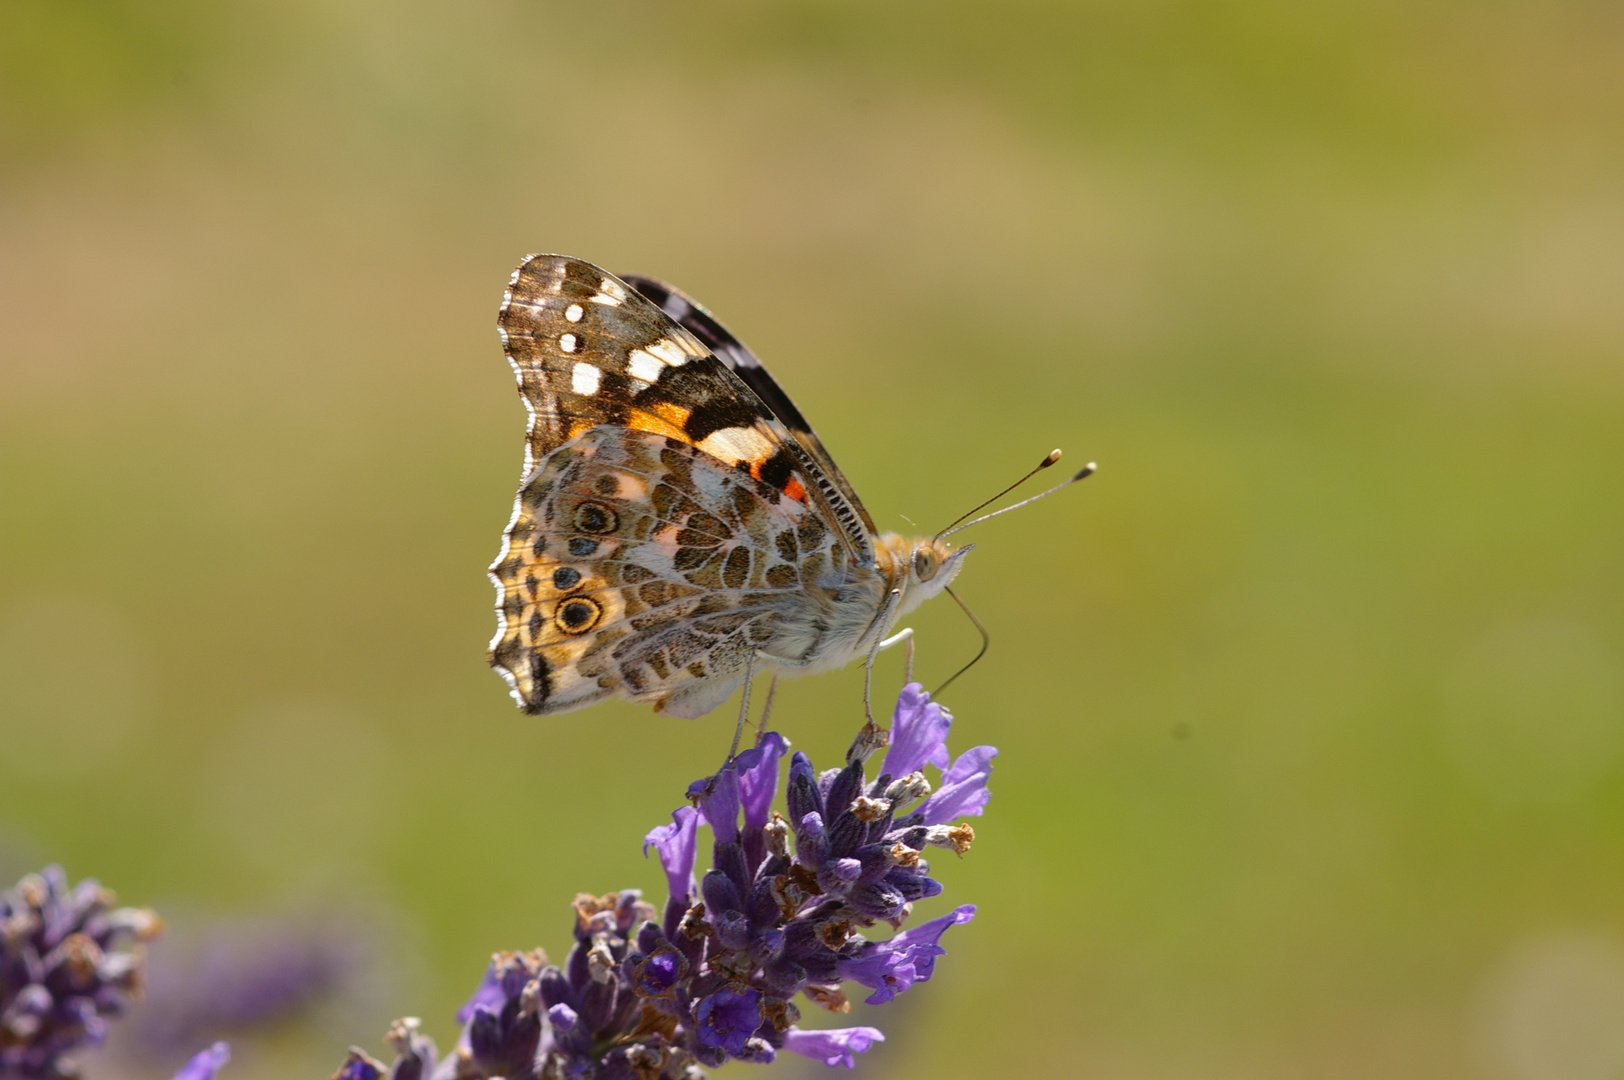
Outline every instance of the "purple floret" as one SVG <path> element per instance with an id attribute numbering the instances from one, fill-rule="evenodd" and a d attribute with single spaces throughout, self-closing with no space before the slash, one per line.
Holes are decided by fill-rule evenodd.
<path id="1" fill-rule="evenodd" d="M 963 905 L 947 915 L 901 932 L 886 942 L 866 944 L 858 955 L 843 961 L 839 968 L 841 975 L 876 991 L 865 1000 L 868 1004 L 884 1003 L 910 988 L 915 982 L 928 981 L 933 972 L 935 958 L 946 952 L 936 943 L 950 926 L 971 921 L 977 911 L 973 905 Z"/>
<path id="2" fill-rule="evenodd" d="M 689 790 L 690 799 L 696 800 L 704 820 L 711 828 L 718 844 L 738 840 L 739 830 L 738 820 L 741 807 L 740 786 L 740 772 L 760 758 L 756 751 L 747 751 L 714 776 L 694 781 Z"/>
<path id="3" fill-rule="evenodd" d="M 761 994 L 753 989 L 723 989 L 700 1000 L 695 1012 L 698 1023 L 697 1038 L 701 1045 L 719 1049 L 734 1057 L 743 1055 L 747 1042 L 761 1024 Z"/>
<path id="4" fill-rule="evenodd" d="M 806 1030 L 795 1028 L 786 1033 L 783 1049 L 818 1061 L 828 1066 L 843 1066 L 849 1070 L 855 1067 L 855 1054 L 866 1052 L 872 1043 L 884 1041 L 884 1036 L 878 1029 L 870 1027 L 853 1027 L 840 1029 Z"/>
<path id="5" fill-rule="evenodd" d="M 893 728 L 882 771 L 895 779 L 920 770 L 928 763 L 944 770 L 949 762 L 946 740 L 953 718 L 945 708 L 932 702 L 919 683 L 909 683 L 903 689 L 893 715 Z"/>
<path id="6" fill-rule="evenodd" d="M 987 787 L 991 769 L 991 762 L 998 750 L 990 746 L 977 746 L 959 756 L 944 774 L 940 788 L 925 801 L 918 810 L 925 825 L 944 824 L 962 816 L 979 816 L 992 795 Z"/>
<path id="7" fill-rule="evenodd" d="M 757 831 L 767 823 L 771 804 L 776 794 L 780 761 L 790 742 L 775 732 L 767 732 L 761 737 L 756 747 L 740 756 L 739 791 L 746 827 Z M 754 759 L 746 764 L 745 759 L 752 755 Z"/>
<path id="8" fill-rule="evenodd" d="M 669 896 L 680 899 L 685 903 L 692 891 L 692 875 L 697 849 L 697 830 L 701 819 L 698 811 L 689 805 L 673 811 L 673 824 L 656 827 L 645 836 L 644 851 L 645 857 L 650 847 L 656 848 L 668 881 Z"/>
<path id="9" fill-rule="evenodd" d="M 213 1046 L 194 1055 L 175 1075 L 173 1080 L 215 1080 L 216 1072 L 226 1064 L 230 1057 L 228 1045 L 223 1042 L 217 1042 Z"/>
<path id="10" fill-rule="evenodd" d="M 500 978 L 496 971 L 497 960 L 493 958 L 480 985 L 458 1011 L 456 1018 L 459 1023 L 468 1023 L 477 1008 L 484 1007 L 488 1009 L 498 1007 L 504 999 Z"/>

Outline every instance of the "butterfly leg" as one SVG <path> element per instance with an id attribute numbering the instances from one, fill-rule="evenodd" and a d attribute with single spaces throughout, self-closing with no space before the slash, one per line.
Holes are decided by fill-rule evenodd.
<path id="1" fill-rule="evenodd" d="M 872 708 L 872 677 L 873 667 L 879 651 L 888 645 L 911 637 L 911 630 L 905 630 L 892 638 L 876 641 L 867 654 L 864 672 L 864 705 L 866 722 L 848 753 L 848 759 L 858 756 L 866 757 L 884 743 L 884 733 L 874 720 Z M 900 602 L 901 589 L 893 589 L 889 595 L 877 621 L 882 627 L 888 623 L 890 613 L 894 605 Z"/>
<path id="2" fill-rule="evenodd" d="M 909 640 L 913 637 L 914 632 L 910 626 L 887 638 L 881 641 L 877 647 L 879 651 L 885 650 L 895 645 L 904 641 Z"/>
<path id="3" fill-rule="evenodd" d="M 730 749 L 721 770 L 710 777 L 704 789 L 704 794 L 707 798 L 713 791 L 719 774 L 733 763 L 737 753 L 743 730 L 748 721 L 748 717 L 755 653 L 751 652 L 747 657 L 746 671 L 742 686 L 740 711 Z"/>
<path id="4" fill-rule="evenodd" d="M 879 642 L 878 649 L 882 651 L 902 642 L 906 642 L 905 659 L 905 683 L 913 682 L 914 646 L 914 632 L 910 626 Z"/>
<path id="5" fill-rule="evenodd" d="M 744 727 L 748 721 L 750 698 L 753 671 L 754 651 L 747 656 L 747 663 L 741 698 L 740 712 L 730 750 L 724 765 L 731 763 L 736 755 Z"/>
<path id="6" fill-rule="evenodd" d="M 762 715 L 757 724 L 758 734 L 758 743 L 760 734 L 765 732 L 767 724 L 774 703 L 778 674 L 775 670 L 771 679 Z"/>

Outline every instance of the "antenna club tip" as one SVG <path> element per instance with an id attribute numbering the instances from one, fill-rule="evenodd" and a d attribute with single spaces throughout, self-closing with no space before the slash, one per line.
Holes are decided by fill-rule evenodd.
<path id="1" fill-rule="evenodd" d="M 1080 480 L 1089 476 L 1096 472 L 1098 467 L 1096 463 L 1091 462 L 1086 465 L 1072 478 L 1074 482 Z"/>
<path id="2" fill-rule="evenodd" d="M 1038 467 L 1040 469 L 1048 468 L 1058 462 L 1062 455 L 1062 451 L 1057 448 L 1048 454 Z"/>

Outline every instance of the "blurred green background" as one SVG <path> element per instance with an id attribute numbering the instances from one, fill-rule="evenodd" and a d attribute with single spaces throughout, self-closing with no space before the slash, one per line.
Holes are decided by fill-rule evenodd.
<path id="1" fill-rule="evenodd" d="M 6 0 L 0 20 L 0 856 L 8 874 L 51 859 L 189 924 L 276 911 L 364 913 L 379 961 L 364 1007 L 240 1039 L 232 1078 L 328 1074 L 353 1040 L 377 1053 L 384 1019 L 415 1012 L 442 1042 L 491 949 L 566 946 L 574 893 L 664 884 L 637 844 L 726 749 L 732 709 L 686 723 L 617 703 L 550 720 L 521 717 L 482 658 L 494 621 L 486 576 L 520 471 L 523 413 L 493 327 L 506 276 L 527 251 L 559 251 L 675 282 L 705 302 L 774 367 L 885 527 L 932 531 L 1057 446 L 1103 470 L 1079 490 L 977 529 L 961 592 L 994 632 L 991 656 L 949 692 L 960 744 L 998 744 L 993 802 L 964 861 L 939 860 L 949 901 L 981 905 L 927 984 L 893 1010 L 861 1076 L 1606 1080 L 1624 1069 L 1624 10 L 1610 3 L 1148 0 L 1143 3 L 763 3 Z M 858 671 L 783 685 L 774 724 L 818 759 L 839 753 L 860 719 Z M 975 649 L 974 631 L 944 600 L 915 616 L 924 680 L 943 678 Z M 163 1075 L 179 1062 L 114 1054 L 91 1075 Z"/>

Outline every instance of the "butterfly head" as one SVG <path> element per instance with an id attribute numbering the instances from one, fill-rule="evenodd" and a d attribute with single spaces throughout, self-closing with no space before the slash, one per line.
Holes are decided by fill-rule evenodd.
<path id="1" fill-rule="evenodd" d="M 902 588 L 901 614 L 906 614 L 947 587 L 958 573 L 964 558 L 974 545 L 958 547 L 936 537 L 906 537 L 892 532 L 880 538 L 881 558 L 889 562 L 894 585 Z"/>

